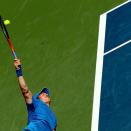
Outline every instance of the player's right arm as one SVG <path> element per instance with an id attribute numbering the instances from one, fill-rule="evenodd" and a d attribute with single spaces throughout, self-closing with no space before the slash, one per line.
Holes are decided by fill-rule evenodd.
<path id="1" fill-rule="evenodd" d="M 31 104 L 32 102 L 32 94 L 30 90 L 28 88 L 23 76 L 22 77 L 21 70 L 20 72 L 21 66 L 20 67 L 21 63 L 19 59 L 15 59 L 14 62 L 14 66 L 15 66 L 18 78 L 18 81 L 23 95 L 25 99 L 26 103 Z"/>

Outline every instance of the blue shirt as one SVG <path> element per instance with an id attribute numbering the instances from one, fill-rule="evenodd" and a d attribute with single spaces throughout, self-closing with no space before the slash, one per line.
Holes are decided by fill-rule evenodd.
<path id="1" fill-rule="evenodd" d="M 36 95 L 32 97 L 32 104 L 30 104 L 26 103 L 28 112 L 28 126 L 24 129 L 28 129 L 28 130 L 30 129 L 32 131 L 52 131 L 56 129 L 57 123 L 56 118 L 54 113 L 44 102 L 37 98 L 39 94 L 38 92 Z"/>

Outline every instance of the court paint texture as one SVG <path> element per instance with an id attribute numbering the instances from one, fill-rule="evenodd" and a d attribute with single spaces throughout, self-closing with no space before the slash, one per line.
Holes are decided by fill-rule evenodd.
<path id="1" fill-rule="evenodd" d="M 5 1 L 1 1 L 0 6 L 0 12 L 3 18 L 11 20 L 11 24 L 7 26 L 11 39 L 12 43 L 19 58 L 21 59 L 23 72 L 25 79 L 30 90 L 31 90 L 34 95 L 44 87 L 48 87 L 51 91 L 52 103 L 51 107 L 55 113 L 58 123 L 58 131 L 83 131 L 85 130 L 90 131 L 91 127 L 92 108 L 94 85 L 95 71 L 96 61 L 97 45 L 99 22 L 99 15 L 125 1 L 123 0 L 106 0 L 97 1 L 99 0 L 90 1 L 80 0 L 72 1 L 68 0 L 64 1 L 58 0 L 52 2 L 48 1 L 18 0 L 20 1 L 13 0 L 11 1 L 7 0 Z M 13 58 L 7 43 L 1 31 L 0 33 L 0 97 L 0 103 L 1 101 L 0 114 L 1 117 L 0 122 L 2 126 L 0 126 L 0 131 L 17 131 L 22 130 L 26 126 L 27 120 L 27 115 L 26 106 L 23 97 L 19 88 L 13 64 Z"/>
<path id="2" fill-rule="evenodd" d="M 103 32 L 105 35 L 104 45 L 103 52 L 102 56 L 103 62 L 102 66 L 98 69 L 100 70 L 102 69 L 101 87 L 97 88 L 101 88 L 100 97 L 100 108 L 98 122 L 98 129 L 93 130 L 104 131 L 117 131 L 115 130 L 124 131 L 130 131 L 131 129 L 131 124 L 130 126 L 131 120 L 130 103 L 131 97 L 130 95 L 131 91 L 130 86 L 131 86 L 130 82 L 131 74 L 130 68 L 131 70 L 131 52 L 130 54 L 131 46 L 131 19 L 130 21 L 131 13 L 131 2 L 129 1 L 117 8 L 110 11 L 106 13 L 101 16 L 101 20 L 102 20 L 102 16 L 106 21 L 105 32 Z"/>

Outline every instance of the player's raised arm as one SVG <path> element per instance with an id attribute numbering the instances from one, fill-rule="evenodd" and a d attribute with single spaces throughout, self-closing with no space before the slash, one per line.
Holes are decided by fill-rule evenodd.
<path id="1" fill-rule="evenodd" d="M 14 66 L 15 66 L 18 79 L 18 80 L 21 90 L 26 102 L 30 104 L 32 103 L 32 94 L 30 90 L 28 88 L 24 79 L 23 75 L 22 74 L 21 63 L 19 59 L 14 59 Z"/>

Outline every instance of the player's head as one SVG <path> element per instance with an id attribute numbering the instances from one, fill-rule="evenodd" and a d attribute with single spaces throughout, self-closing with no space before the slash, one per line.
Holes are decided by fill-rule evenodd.
<path id="1" fill-rule="evenodd" d="M 50 93 L 48 88 L 43 88 L 40 93 L 38 97 L 38 99 L 42 100 L 42 101 L 48 105 L 50 105 L 50 101 L 51 101 L 50 97 Z"/>

